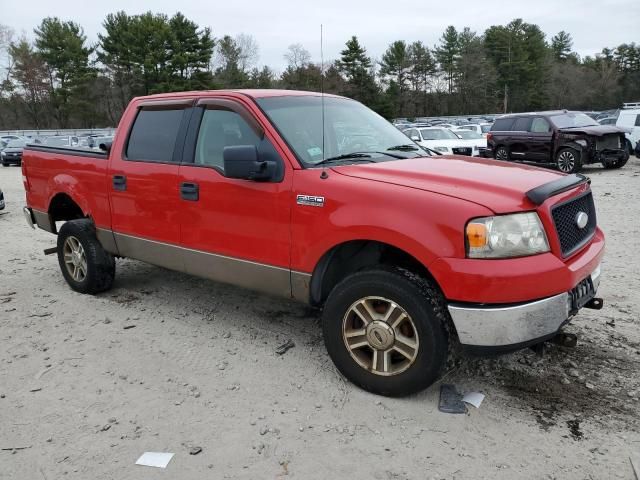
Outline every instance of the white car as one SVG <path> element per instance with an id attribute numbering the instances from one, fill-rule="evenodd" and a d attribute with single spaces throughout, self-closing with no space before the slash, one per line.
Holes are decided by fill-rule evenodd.
<path id="1" fill-rule="evenodd" d="M 464 140 L 459 137 L 448 128 L 436 127 L 425 127 L 423 128 L 410 128 L 403 131 L 411 140 L 422 146 L 440 153 L 445 154 L 465 155 L 472 156 L 474 152 L 472 147 Z M 478 151 L 474 153 L 478 156 Z"/>
<path id="2" fill-rule="evenodd" d="M 479 156 L 481 148 L 486 150 L 487 146 L 487 142 L 486 137 L 472 130 L 459 129 L 452 132 L 457 135 L 464 143 L 464 145 L 468 146 L 472 148 L 472 156 Z"/>
<path id="3" fill-rule="evenodd" d="M 479 124 L 472 124 L 464 125 L 457 127 L 453 129 L 456 134 L 458 130 L 466 130 L 473 131 L 482 136 L 486 137 L 491 128 L 492 124 L 490 123 L 483 123 Z"/>
<path id="4" fill-rule="evenodd" d="M 630 151 L 633 152 L 636 144 L 640 139 L 640 103 L 638 104 L 625 104 L 623 108 L 620 112 L 615 126 L 626 128 L 631 130 L 626 136 L 630 143 Z"/>

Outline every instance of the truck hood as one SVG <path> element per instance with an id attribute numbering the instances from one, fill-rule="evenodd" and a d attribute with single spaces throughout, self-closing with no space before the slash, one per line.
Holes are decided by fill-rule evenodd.
<path id="1" fill-rule="evenodd" d="M 481 205 L 497 213 L 508 213 L 525 209 L 531 210 L 536 207 L 526 198 L 525 193 L 529 190 L 562 177 L 560 173 L 535 167 L 486 159 L 476 159 L 468 157 L 445 155 L 384 162 L 341 166 L 331 168 L 337 173 L 351 177 L 409 187 L 457 198 Z"/>
<path id="2" fill-rule="evenodd" d="M 570 134 L 579 135 L 581 134 L 595 136 L 602 136 L 607 134 L 618 133 L 625 133 L 629 130 L 619 127 L 612 125 L 600 125 L 598 126 L 577 127 L 573 128 L 565 128 L 559 129 L 559 131 L 566 134 Z"/>

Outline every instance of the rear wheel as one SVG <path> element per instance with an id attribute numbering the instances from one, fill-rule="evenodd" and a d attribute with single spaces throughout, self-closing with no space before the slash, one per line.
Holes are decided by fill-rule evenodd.
<path id="1" fill-rule="evenodd" d="M 402 396 L 417 392 L 427 387 L 437 380 L 446 362 L 449 342 L 445 307 L 440 293 L 429 281 L 403 270 L 376 269 L 358 272 L 346 278 L 333 289 L 326 303 L 323 314 L 323 335 L 328 353 L 341 373 L 351 381 L 367 391 L 388 396 Z"/>
<path id="2" fill-rule="evenodd" d="M 559 151 L 556 156 L 556 165 L 559 170 L 564 173 L 575 173 L 579 171 L 582 166 L 581 162 L 580 155 L 576 150 L 569 148 L 564 148 Z"/>
<path id="3" fill-rule="evenodd" d="M 81 293 L 87 293 L 94 294 L 109 289 L 113 282 L 115 274 L 115 261 L 113 256 L 104 250 L 96 238 L 94 226 L 90 220 L 86 219 L 67 221 L 61 228 L 58 237 L 57 246 L 59 263 L 63 276 L 71 288 Z"/>
<path id="4" fill-rule="evenodd" d="M 509 158 L 509 153 L 506 147 L 502 146 L 498 146 L 500 147 L 497 147 L 494 153 L 494 157 L 496 160 L 500 160 L 507 161 L 511 158 Z"/>

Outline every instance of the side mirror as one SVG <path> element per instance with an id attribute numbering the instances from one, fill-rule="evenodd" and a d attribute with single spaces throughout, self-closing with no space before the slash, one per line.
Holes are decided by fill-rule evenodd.
<path id="1" fill-rule="evenodd" d="M 270 180 L 275 176 L 277 168 L 276 162 L 270 161 L 264 161 L 260 159 L 256 145 L 226 146 L 223 151 L 224 172 L 226 177 L 231 178 L 259 181 L 266 181 Z"/>
<path id="2" fill-rule="evenodd" d="M 411 140 L 415 142 L 419 142 L 421 140 L 419 136 L 415 135 L 412 135 L 410 138 Z"/>
<path id="3" fill-rule="evenodd" d="M 99 149 L 107 153 L 109 153 L 111 149 L 112 145 L 112 141 L 106 141 L 99 144 Z"/>

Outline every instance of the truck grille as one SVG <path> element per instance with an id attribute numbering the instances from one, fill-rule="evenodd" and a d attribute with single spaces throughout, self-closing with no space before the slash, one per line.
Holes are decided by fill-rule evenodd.
<path id="1" fill-rule="evenodd" d="M 596 149 L 599 151 L 611 149 L 621 149 L 620 140 L 620 136 L 616 134 L 608 134 L 601 137 L 597 138 L 596 145 Z"/>
<path id="2" fill-rule="evenodd" d="M 596 214 L 592 194 L 590 191 L 578 197 L 553 207 L 551 211 L 554 222 L 560 243 L 563 257 L 566 257 L 573 253 L 586 244 L 593 235 L 596 228 Z M 577 218 L 580 211 L 588 215 L 588 220 L 585 228 L 579 228 Z"/>
<path id="3" fill-rule="evenodd" d="M 470 147 L 453 147 L 452 150 L 453 154 L 471 156 L 472 154 L 472 148 Z"/>

